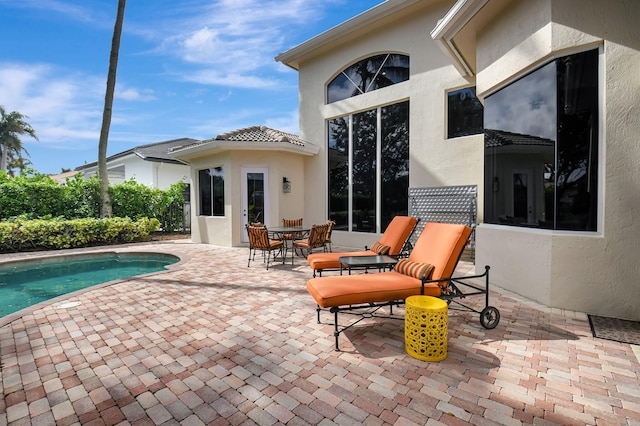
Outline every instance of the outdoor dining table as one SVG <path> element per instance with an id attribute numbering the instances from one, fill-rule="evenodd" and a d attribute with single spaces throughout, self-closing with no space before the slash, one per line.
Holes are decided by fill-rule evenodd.
<path id="1" fill-rule="evenodd" d="M 294 263 L 295 249 L 293 244 L 296 239 L 301 239 L 306 238 L 310 231 L 311 227 L 303 225 L 304 226 L 291 226 L 269 227 L 268 230 L 271 233 L 278 239 L 283 240 L 285 249 L 284 258 L 286 258 L 286 254 L 287 250 L 291 249 L 292 266 Z M 287 234 L 291 234 L 291 239 L 285 238 Z M 289 248 L 289 242 L 290 241 L 291 245 Z"/>

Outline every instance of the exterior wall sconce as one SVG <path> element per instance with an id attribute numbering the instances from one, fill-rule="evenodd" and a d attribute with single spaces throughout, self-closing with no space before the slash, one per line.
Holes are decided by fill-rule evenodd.
<path id="1" fill-rule="evenodd" d="M 288 179 L 287 177 L 283 177 L 282 189 L 283 193 L 290 193 L 291 191 L 291 183 Z"/>

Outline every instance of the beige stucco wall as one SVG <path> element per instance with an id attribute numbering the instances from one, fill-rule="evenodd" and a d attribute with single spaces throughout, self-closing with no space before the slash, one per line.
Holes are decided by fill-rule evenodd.
<path id="1" fill-rule="evenodd" d="M 405 100 L 410 100 L 410 187 L 480 184 L 483 176 L 482 156 L 483 152 L 482 135 L 446 140 L 446 90 L 468 86 L 469 82 L 461 77 L 429 36 L 429 32 L 452 5 L 454 1 L 442 2 L 425 1 L 409 7 L 399 16 L 389 16 L 385 22 L 378 22 L 374 31 L 354 36 L 324 53 L 301 61 L 299 73 L 300 97 L 300 130 L 302 138 L 321 147 L 319 155 L 306 160 L 305 216 L 315 221 L 325 220 L 328 216 L 327 195 L 327 120 L 333 118 Z M 356 61 L 383 52 L 395 52 L 410 55 L 410 80 L 405 82 L 330 104 L 325 103 L 326 85 L 341 71 Z M 333 239 L 336 244 L 351 247 L 370 245 L 377 237 L 371 234 L 334 231 Z"/>
<path id="2" fill-rule="evenodd" d="M 246 232 L 243 227 L 242 196 L 242 169 L 251 167 L 268 168 L 268 193 L 269 200 L 268 215 L 264 221 L 267 226 L 280 226 L 282 218 L 297 218 L 302 217 L 307 221 L 304 215 L 305 210 L 302 200 L 303 199 L 305 175 L 303 155 L 288 152 L 259 150 L 237 150 L 202 156 L 191 160 L 192 241 L 225 246 L 235 246 L 242 245 L 242 237 Z M 198 170 L 220 166 L 224 167 L 225 217 L 200 216 L 198 209 Z M 282 177 L 287 177 L 291 184 L 291 193 L 282 193 Z"/>
<path id="3" fill-rule="evenodd" d="M 594 0 L 524 0 L 514 2 L 478 34 L 477 53 L 478 68 L 477 89 L 481 97 L 555 57 L 600 46 L 601 56 L 602 105 L 600 123 L 599 225 L 596 233 L 531 230 L 480 224 L 477 233 L 476 263 L 491 265 L 492 281 L 501 286 L 551 306 L 636 320 L 640 320 L 640 267 L 638 261 L 640 226 L 640 177 L 638 136 L 640 131 L 640 27 L 637 23 L 640 12 L 640 2 L 633 0 L 610 2 Z"/>

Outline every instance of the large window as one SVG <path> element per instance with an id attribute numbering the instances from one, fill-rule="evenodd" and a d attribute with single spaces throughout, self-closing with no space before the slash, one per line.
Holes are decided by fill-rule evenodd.
<path id="1" fill-rule="evenodd" d="M 328 124 L 329 170 L 329 217 L 336 222 L 335 228 L 360 232 L 383 232 L 395 215 L 406 215 L 408 210 L 409 160 L 409 101 L 400 103 L 330 120 Z"/>
<path id="2" fill-rule="evenodd" d="M 447 93 L 447 138 L 453 138 L 483 133 L 483 119 L 484 109 L 482 104 L 476 96 L 476 91 L 475 87 L 468 87 L 463 89 L 453 90 Z"/>
<path id="3" fill-rule="evenodd" d="M 598 177 L 598 50 L 593 50 L 556 59 L 497 92 L 485 98 L 485 222 L 562 230 L 597 231 Z"/>
<path id="4" fill-rule="evenodd" d="M 199 214 L 203 216 L 224 216 L 224 209 L 225 205 L 224 194 L 224 180 L 223 167 L 215 167 L 198 171 L 199 193 Z"/>
<path id="5" fill-rule="evenodd" d="M 390 54 L 386 54 L 376 55 L 362 60 L 348 67 L 335 77 L 327 86 L 327 104 L 345 99 L 395 84 L 409 79 L 409 57 L 405 55 L 388 53 Z"/>

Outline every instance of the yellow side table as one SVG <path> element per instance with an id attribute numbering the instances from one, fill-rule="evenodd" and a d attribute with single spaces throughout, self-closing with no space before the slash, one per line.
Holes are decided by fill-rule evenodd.
<path id="1" fill-rule="evenodd" d="M 448 334 L 448 305 L 444 300 L 430 296 L 417 296 L 409 296 L 405 302 L 405 349 L 408 354 L 417 359 L 425 361 L 440 361 L 446 358 L 447 354 Z"/>

